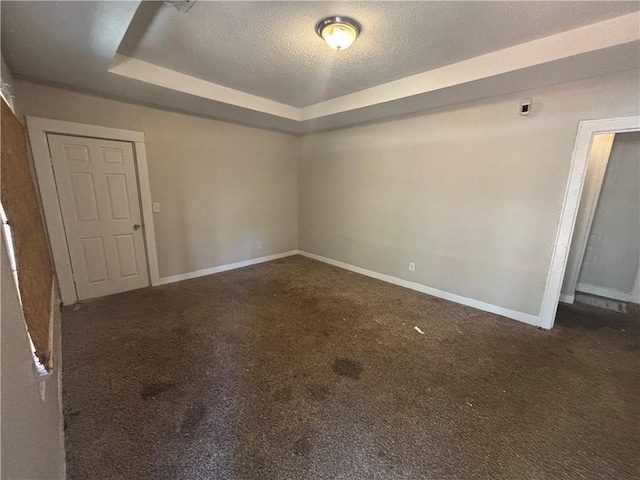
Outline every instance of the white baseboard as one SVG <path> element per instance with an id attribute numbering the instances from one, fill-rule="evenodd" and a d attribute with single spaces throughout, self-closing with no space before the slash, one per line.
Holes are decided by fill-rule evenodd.
<path id="1" fill-rule="evenodd" d="M 383 281 L 423 293 L 499 315 L 535 326 L 541 326 L 540 317 L 508 309 L 476 300 L 436 289 L 417 283 L 380 273 L 318 255 L 298 250 L 292 250 L 287 252 L 252 259 L 181 274 L 160 278 L 158 285 L 162 285 L 222 272 L 270 261 L 299 254 L 306 257 L 341 268 Z"/>
<path id="2" fill-rule="evenodd" d="M 292 250 L 287 252 L 260 257 L 234 263 L 208 268 L 186 273 L 163 277 L 159 279 L 158 285 L 162 285 L 176 282 L 199 277 L 245 267 L 282 258 L 299 254 L 299 250 Z"/>
<path id="3" fill-rule="evenodd" d="M 625 302 L 634 302 L 633 294 L 623 292 L 616 290 L 585 283 L 578 283 L 576 286 L 576 291 L 589 294 Z"/>
<path id="4" fill-rule="evenodd" d="M 539 316 L 536 316 L 508 309 L 451 293 L 443 291 L 417 283 L 369 270 L 325 257 L 299 250 L 299 254 L 312 259 L 383 281 L 417 291 L 440 298 L 468 306 L 516 320 L 535 326 L 540 326 L 547 329 L 541 322 Z"/>
<path id="5" fill-rule="evenodd" d="M 567 294 L 561 293 L 559 299 L 560 302 L 568 304 L 573 304 L 575 301 L 575 294 Z"/>
<path id="6" fill-rule="evenodd" d="M 614 311 L 620 313 L 626 313 L 626 303 L 618 300 L 608 298 L 604 298 L 597 296 L 592 295 L 578 292 L 576 295 L 576 303 L 579 303 L 594 306 L 596 307 Z"/>

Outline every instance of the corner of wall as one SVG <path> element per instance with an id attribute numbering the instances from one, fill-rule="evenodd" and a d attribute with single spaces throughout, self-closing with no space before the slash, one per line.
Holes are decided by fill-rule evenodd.
<path id="1" fill-rule="evenodd" d="M 16 82 L 15 78 L 9 68 L 2 54 L 0 54 L 0 92 L 13 112 L 18 117 L 15 108 L 14 102 Z"/>
<path id="2" fill-rule="evenodd" d="M 3 237 L 0 242 L 0 264 L 2 291 L 1 311 L 2 321 L 1 351 L 2 369 L 1 381 L 2 403 L 2 426 L 1 430 L 2 458 L 0 477 L 5 478 L 65 478 L 64 422 L 62 412 L 61 336 L 59 299 L 55 279 L 51 285 L 51 318 L 49 334 L 53 354 L 52 371 L 42 376 L 35 364 L 17 289 L 10 268 Z"/>
<path id="3" fill-rule="evenodd" d="M 304 140 L 304 136 L 294 137 L 294 154 L 296 170 L 296 189 L 297 193 L 296 198 L 296 215 L 297 221 L 296 228 L 297 232 L 296 245 L 296 249 L 301 249 L 301 237 L 302 215 L 302 211 L 300 207 L 301 203 L 301 162 L 303 157 L 302 152 L 302 145 Z"/>

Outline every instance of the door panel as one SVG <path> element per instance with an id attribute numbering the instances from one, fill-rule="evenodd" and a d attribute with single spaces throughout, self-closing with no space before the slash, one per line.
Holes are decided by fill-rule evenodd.
<path id="1" fill-rule="evenodd" d="M 118 263 L 120 270 L 120 275 L 122 278 L 134 276 L 138 275 L 136 259 L 136 255 L 135 242 L 133 234 L 127 234 L 123 235 L 119 235 L 115 236 L 116 242 L 116 247 L 118 259 Z"/>
<path id="2" fill-rule="evenodd" d="M 131 218 L 129 203 L 127 183 L 127 179 L 125 174 L 107 174 L 106 176 L 107 184 L 107 192 L 110 203 L 110 207 L 111 219 L 116 220 L 130 220 Z"/>
<path id="3" fill-rule="evenodd" d="M 81 238 L 80 240 L 87 276 L 87 281 L 93 284 L 108 281 L 107 265 L 103 239 L 100 237 L 95 237 L 91 238 Z"/>
<path id="4" fill-rule="evenodd" d="M 99 221 L 98 206 L 97 208 L 94 179 L 92 173 L 81 173 L 73 172 L 68 175 L 71 190 L 72 200 L 76 221 L 80 222 L 89 221 Z"/>
<path id="5" fill-rule="evenodd" d="M 102 296 L 148 286 L 149 282 L 143 231 L 133 226 L 142 224 L 133 148 L 130 143 L 124 142 L 49 134 L 48 139 L 52 157 L 52 161 L 77 292 L 80 300 Z"/>
<path id="6" fill-rule="evenodd" d="M 103 163 L 107 164 L 111 164 L 124 165 L 124 159 L 121 150 L 112 148 L 105 147 L 101 147 L 102 159 L 103 157 Z"/>
<path id="7" fill-rule="evenodd" d="M 90 163 L 89 156 L 89 149 L 83 145 L 67 144 L 63 146 L 64 150 L 64 160 L 68 162 L 73 162 Z"/>

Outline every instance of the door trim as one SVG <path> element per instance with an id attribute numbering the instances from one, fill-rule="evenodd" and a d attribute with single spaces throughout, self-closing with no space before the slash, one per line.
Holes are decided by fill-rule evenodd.
<path id="1" fill-rule="evenodd" d="M 553 327 L 556 314 L 575 224 L 584 183 L 586 169 L 594 135 L 605 133 L 619 133 L 640 130 L 640 116 L 635 116 L 596 120 L 580 121 L 578 128 L 567 185 L 565 190 L 562 208 L 548 275 L 539 316 L 541 327 L 549 329 Z"/>
<path id="2" fill-rule="evenodd" d="M 37 181 L 42 201 L 46 225 L 62 302 L 66 305 L 75 304 L 78 300 L 71 263 L 49 148 L 47 134 L 59 134 L 129 142 L 133 145 L 137 174 L 137 180 L 140 199 L 150 286 L 159 285 L 159 274 L 149 179 L 145 145 L 145 137 L 143 132 L 27 116 L 26 121 Z"/>
<path id="3" fill-rule="evenodd" d="M 634 302 L 634 295 L 635 283 L 631 293 L 628 293 L 613 289 L 585 283 L 579 283 L 576 284 L 576 293 L 584 293 L 621 301 L 624 302 Z"/>
<path id="4" fill-rule="evenodd" d="M 587 173 L 593 172 L 593 191 L 589 198 L 583 187 L 580 198 L 573 235 L 563 279 L 563 287 L 568 285 L 566 291 L 575 298 L 576 288 L 592 226 L 609 162 L 615 136 L 615 133 L 599 134 L 608 136 L 600 151 L 594 152 L 591 147 L 585 169 L 583 186 L 586 182 Z M 587 219 L 583 230 L 576 230 L 578 219 L 581 215 Z M 571 257 L 571 252 L 575 250 L 575 257 Z M 595 164 L 590 163 L 596 160 Z"/>

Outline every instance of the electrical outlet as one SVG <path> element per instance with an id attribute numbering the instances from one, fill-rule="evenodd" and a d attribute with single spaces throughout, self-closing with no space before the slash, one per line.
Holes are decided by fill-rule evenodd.
<path id="1" fill-rule="evenodd" d="M 261 250 L 262 248 L 262 243 L 260 242 L 259 241 L 256 245 L 256 250 Z"/>
<path id="2" fill-rule="evenodd" d="M 160 212 L 160 204 L 157 202 L 153 202 L 152 205 L 152 210 L 155 214 L 156 213 Z"/>
<path id="3" fill-rule="evenodd" d="M 409 264 L 408 270 L 411 271 L 415 271 L 415 263 L 411 262 Z"/>

